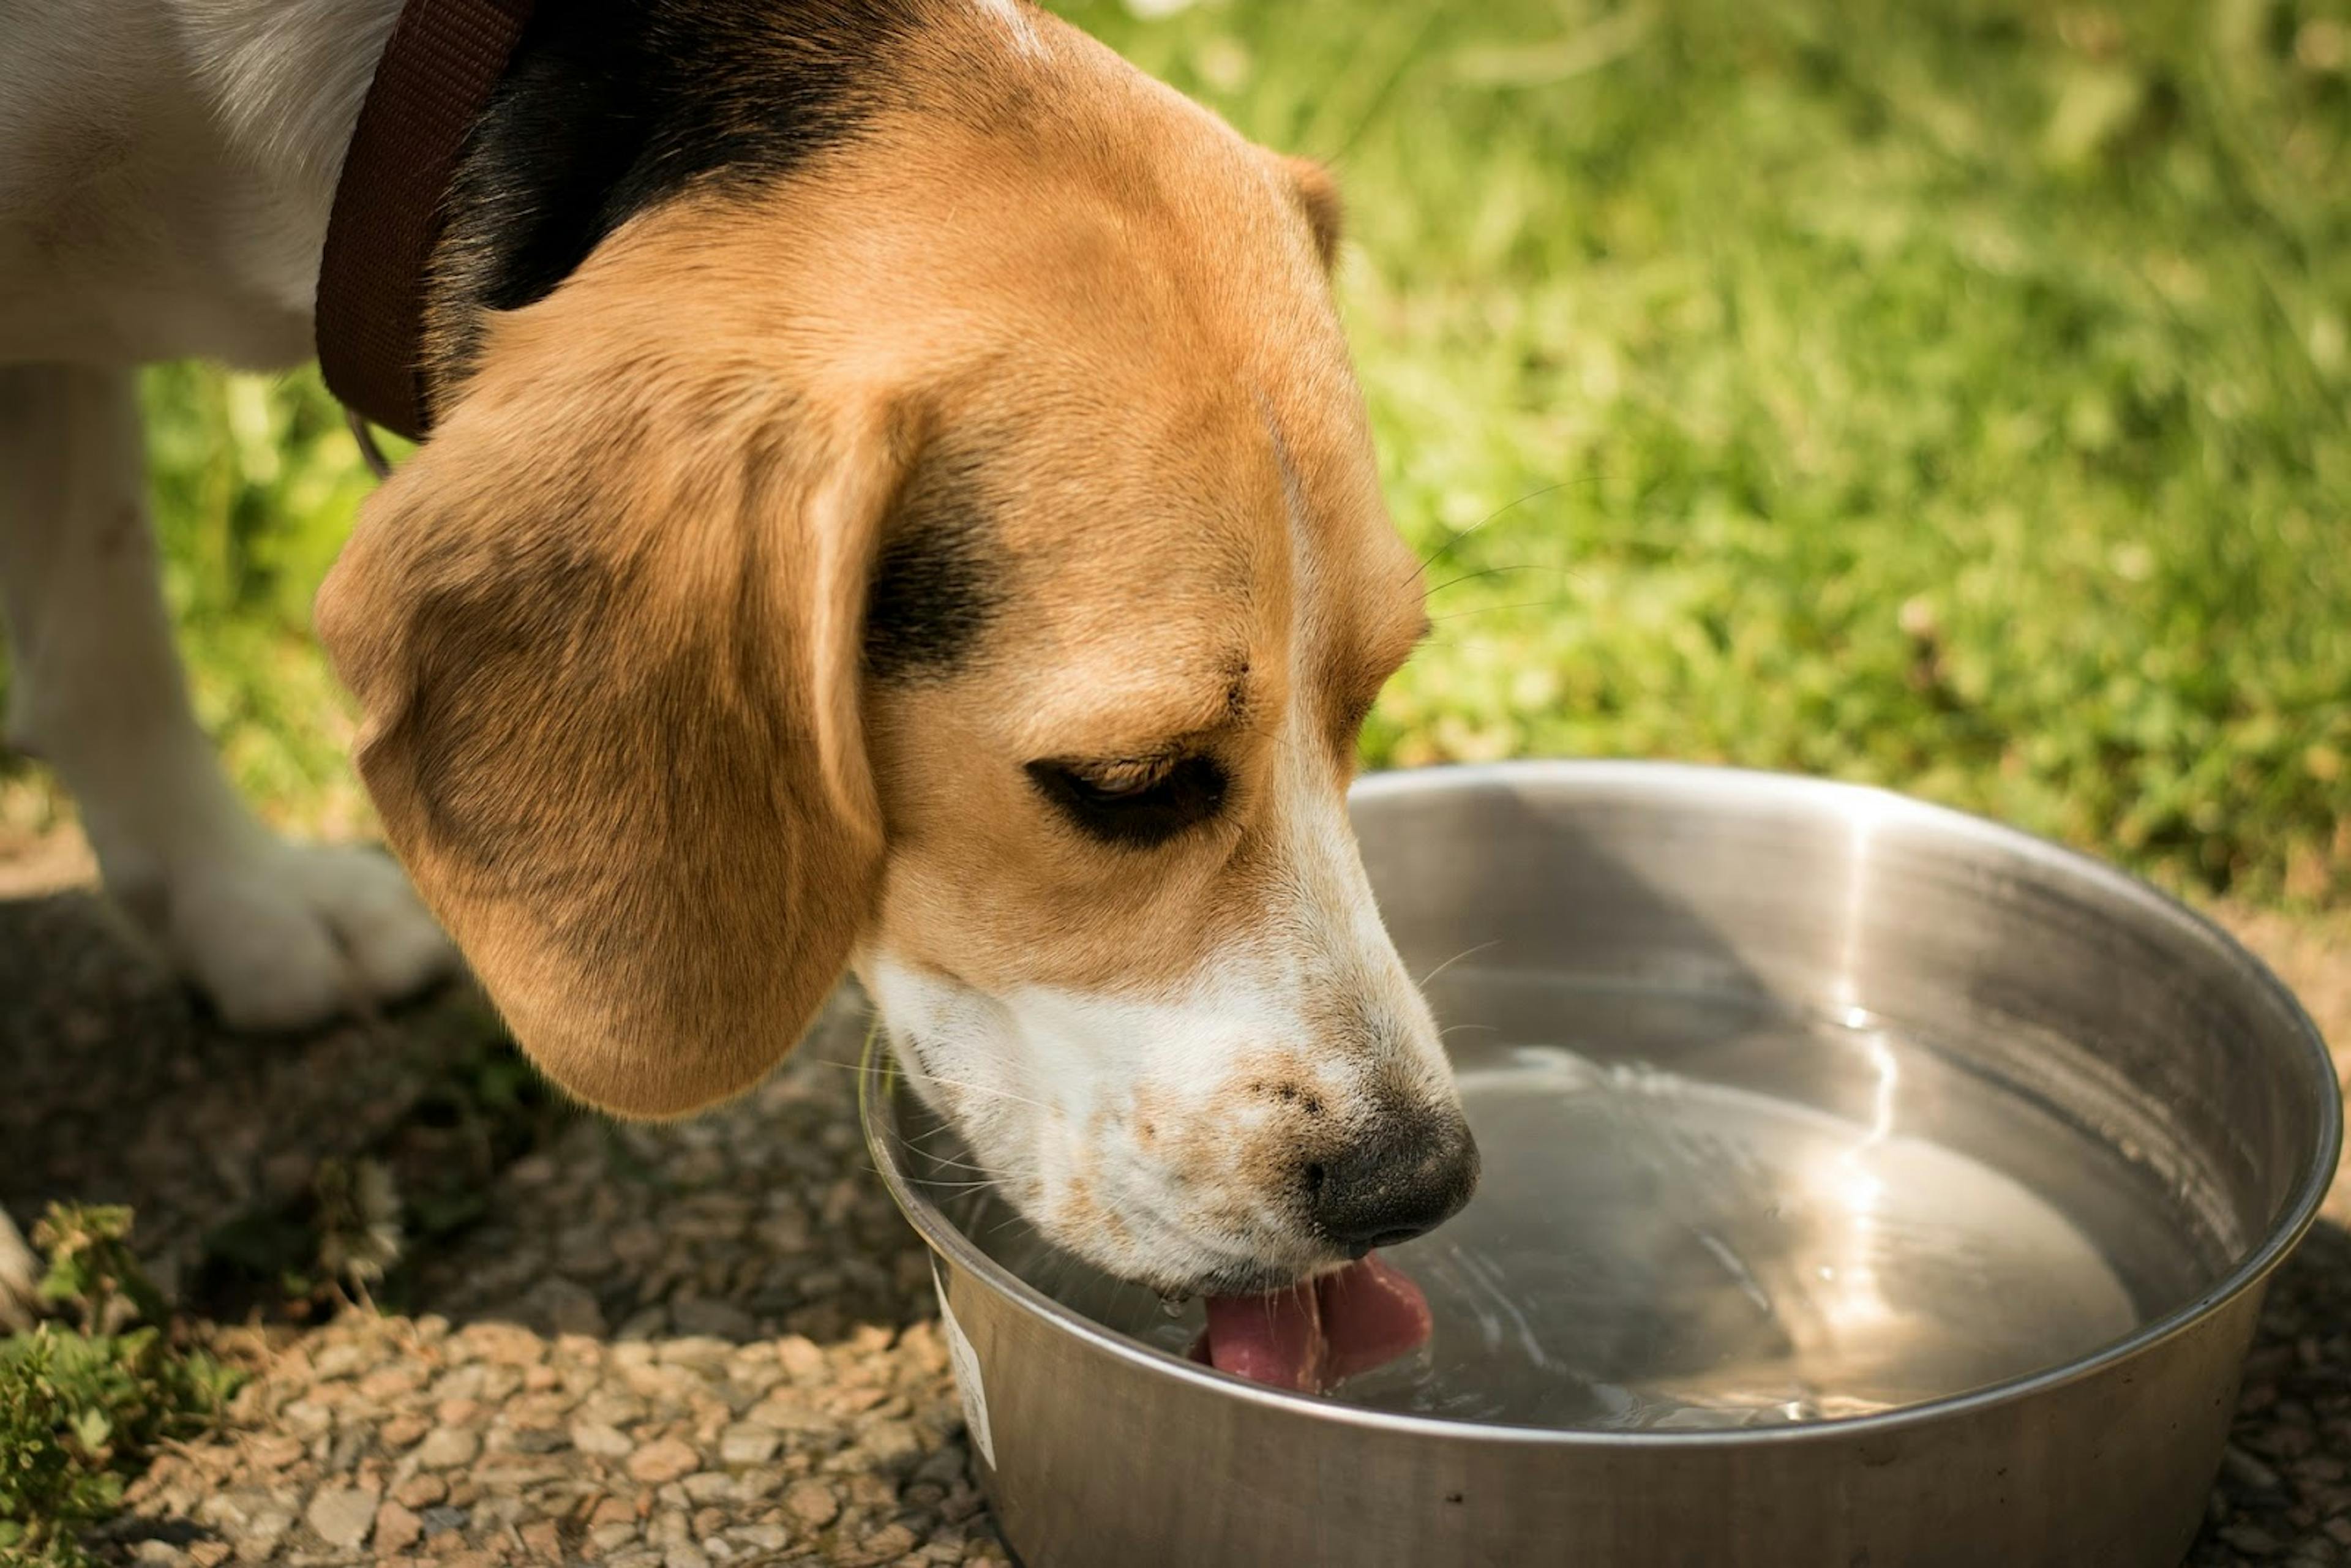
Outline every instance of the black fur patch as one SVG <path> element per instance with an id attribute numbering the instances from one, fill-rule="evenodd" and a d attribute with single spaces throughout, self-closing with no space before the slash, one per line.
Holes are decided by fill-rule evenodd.
<path id="1" fill-rule="evenodd" d="M 853 133 L 888 81 L 888 56 L 924 22 L 925 0 L 556 0 L 538 6 L 507 75 L 472 132 L 450 189 L 446 225 L 434 259 L 428 309 L 429 374 L 437 407 L 471 369 L 485 311 L 514 309 L 546 297 L 626 219 L 701 183 L 754 183 L 787 173 L 823 149 Z"/>
<path id="2" fill-rule="evenodd" d="M 863 643 L 864 666 L 869 676 L 883 680 L 944 674 L 968 658 L 1002 602 L 1002 565 L 987 507 L 974 467 L 960 459 L 931 455 L 916 466 L 885 529 L 868 598 Z"/>

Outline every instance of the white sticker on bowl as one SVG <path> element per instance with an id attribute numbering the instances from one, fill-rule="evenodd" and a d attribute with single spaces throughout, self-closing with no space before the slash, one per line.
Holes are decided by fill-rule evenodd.
<path id="1" fill-rule="evenodd" d="M 992 1470 L 997 1466 L 984 1385 L 978 1359 L 972 1345 L 951 1308 L 944 1278 L 934 1256 L 932 1270 L 951 1368 L 967 1419 L 967 1427 L 979 1455 Z"/>

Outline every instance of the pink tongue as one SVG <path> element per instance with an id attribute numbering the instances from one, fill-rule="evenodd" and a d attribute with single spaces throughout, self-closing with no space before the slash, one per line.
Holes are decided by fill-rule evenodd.
<path id="1" fill-rule="evenodd" d="M 1207 1331 L 1194 1355 L 1224 1371 L 1264 1384 L 1311 1392 L 1324 1392 L 1347 1377 L 1387 1363 L 1424 1344 L 1431 1331 L 1431 1315 L 1423 1294 L 1411 1281 L 1374 1254 L 1307 1285 L 1261 1296 L 1212 1297 L 1207 1301 Z"/>

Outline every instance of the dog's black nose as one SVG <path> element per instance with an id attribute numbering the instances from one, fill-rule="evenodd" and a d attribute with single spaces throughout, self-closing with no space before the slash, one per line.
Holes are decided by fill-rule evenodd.
<path id="1" fill-rule="evenodd" d="M 1461 1209 L 1474 1191 L 1479 1172 L 1479 1155 L 1472 1134 L 1457 1111 L 1384 1117 L 1377 1132 L 1335 1158 L 1310 1165 L 1305 1169 L 1308 1211 L 1321 1233 L 1355 1256 L 1374 1248 L 1395 1245 L 1426 1232 Z"/>

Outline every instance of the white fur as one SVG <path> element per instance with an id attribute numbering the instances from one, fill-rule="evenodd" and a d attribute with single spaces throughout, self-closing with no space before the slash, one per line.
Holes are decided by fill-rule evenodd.
<path id="1" fill-rule="evenodd" d="M 309 353 L 311 295 L 340 157 L 397 0 L 16 0 L 0 56 L 0 600 L 11 644 L 11 744 L 47 758 L 75 794 L 107 883 L 235 1026 L 290 1029 L 414 989 L 452 963 L 450 948 L 389 862 L 360 852 L 288 847 L 263 830 L 233 795 L 190 711 L 166 622 L 142 493 L 141 444 L 131 367 L 155 359 L 200 354 L 250 366 L 288 366 Z"/>
<path id="2" fill-rule="evenodd" d="M 207 992 L 234 1026 L 281 1030 L 316 1023 L 342 1009 L 409 993 L 449 966 L 449 948 L 388 860 L 359 851 L 293 848 L 266 832 L 232 792 L 189 708 L 161 596 L 158 561 L 141 497 L 138 419 L 131 371 L 109 367 L 0 367 L 0 591 L 11 647 L 10 744 L 50 761 L 76 796 L 108 888 L 153 931 L 172 960 Z"/>
<path id="3" fill-rule="evenodd" d="M 316 270 L 342 152 L 398 0 L 15 0 L 0 53 L 0 363 L 47 361 L 126 365 L 196 354 L 256 367 L 289 366 L 308 357 Z"/>
<path id="4" fill-rule="evenodd" d="M 1020 0 L 972 0 L 977 6 L 1001 23 L 1009 34 L 1017 48 L 1023 54 L 1035 55 L 1042 52 L 1042 47 L 1021 7 Z"/>
<path id="5" fill-rule="evenodd" d="M 1169 991 L 1085 994 L 1029 986 L 994 996 L 880 951 L 859 965 L 911 1082 L 960 1133 L 987 1173 L 1046 1236 L 1115 1275 L 1177 1291 L 1262 1276 L 1296 1277 L 1339 1260 L 1330 1245 L 1302 1225 L 1286 1187 L 1267 1185 L 1261 1153 L 1287 1145 L 1293 1129 L 1280 1105 L 1248 1090 L 1269 1060 L 1297 1061 L 1335 1126 L 1363 1128 L 1384 1113 L 1364 1093 L 1376 1076 L 1407 1079 L 1426 1104 L 1458 1106 L 1433 1019 L 1387 937 L 1330 779 L 1312 776 L 1330 765 L 1301 711 L 1291 715 L 1278 749 L 1289 772 L 1274 791 L 1287 804 L 1278 890 L 1260 916 Z M 1219 1130 L 1213 1143 L 1170 1138 L 1204 1124 Z M 1158 1138 L 1143 1134 L 1146 1105 L 1158 1119 Z"/>

